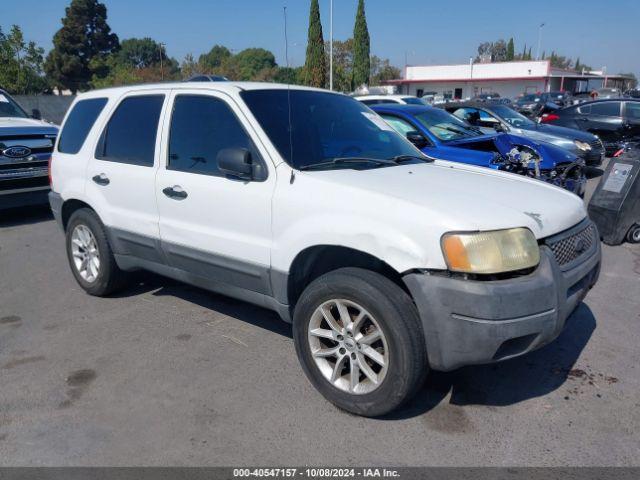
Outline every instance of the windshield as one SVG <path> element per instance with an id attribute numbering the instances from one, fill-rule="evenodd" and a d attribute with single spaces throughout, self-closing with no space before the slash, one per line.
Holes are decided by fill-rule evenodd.
<path id="1" fill-rule="evenodd" d="M 242 91 L 241 96 L 285 161 L 291 166 L 297 169 L 348 157 L 352 160 L 356 158 L 388 160 L 399 156 L 422 156 L 420 152 L 397 133 L 380 117 L 358 101 L 343 95 L 315 91 L 275 89 Z M 362 165 L 372 168 L 396 164 L 390 163 L 386 164 L 370 162 Z M 349 168 L 353 163 L 337 163 L 332 166 L 338 168 Z M 291 107 L 289 113 L 289 97 Z"/>
<path id="2" fill-rule="evenodd" d="M 435 136 L 439 139 L 446 142 L 463 138 L 474 137 L 480 135 L 478 131 L 453 115 L 443 110 L 434 108 L 414 116 L 416 119 Z"/>
<path id="3" fill-rule="evenodd" d="M 0 117 L 14 117 L 27 118 L 28 116 L 16 102 L 10 97 L 6 94 L 0 91 Z"/>
<path id="4" fill-rule="evenodd" d="M 511 125 L 515 127 L 530 126 L 535 126 L 534 122 L 523 115 L 508 107 L 500 105 L 495 105 L 492 109 L 495 113 L 495 114 L 503 119 Z"/>

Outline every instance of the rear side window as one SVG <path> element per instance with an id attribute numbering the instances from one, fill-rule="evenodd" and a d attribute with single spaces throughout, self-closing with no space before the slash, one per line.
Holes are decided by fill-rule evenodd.
<path id="1" fill-rule="evenodd" d="M 102 134 L 96 150 L 96 158 L 104 160 L 143 166 L 153 166 L 157 132 L 161 110 L 164 100 L 164 95 L 144 95 L 127 97 L 120 103 L 110 119 Z"/>
<path id="2" fill-rule="evenodd" d="M 251 140 L 234 113 L 224 101 L 213 97 L 193 95 L 181 95 L 176 97 L 173 108 L 170 130 L 169 147 L 168 169 L 192 173 L 219 176 L 223 176 L 218 168 L 217 157 L 220 150 L 228 148 L 247 148 L 251 153 L 253 159 L 257 161 L 259 157 Z"/>
<path id="3" fill-rule="evenodd" d="M 96 98 L 77 101 L 68 116 L 61 133 L 58 145 L 58 151 L 62 153 L 71 154 L 75 154 L 79 152 L 83 145 L 89 132 L 93 126 L 96 119 L 102 111 L 108 100 L 107 98 Z"/>
<path id="4" fill-rule="evenodd" d="M 620 110 L 621 102 L 605 102 L 603 103 L 597 103 L 591 104 L 591 115 L 614 116 L 620 116 Z"/>

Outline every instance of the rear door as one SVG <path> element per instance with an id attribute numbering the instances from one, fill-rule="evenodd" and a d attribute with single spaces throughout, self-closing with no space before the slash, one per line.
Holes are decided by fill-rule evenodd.
<path id="1" fill-rule="evenodd" d="M 161 261 L 159 241 L 158 211 L 155 193 L 155 177 L 158 166 L 159 137 L 157 133 L 170 90 L 145 90 L 130 92 L 120 98 L 105 121 L 86 172 L 86 194 L 110 232 L 116 253 L 127 254 L 157 262 Z"/>
<path id="2" fill-rule="evenodd" d="M 158 172 L 155 190 L 159 208 L 162 246 L 172 266 L 204 279 L 263 294 L 270 293 L 269 271 L 271 244 L 271 203 L 275 182 L 275 172 L 264 148 L 253 140 L 255 133 L 238 105 L 228 95 L 211 90 L 197 90 L 186 89 L 173 91 L 171 111 L 166 120 L 161 166 Z M 241 148 L 249 151 L 253 162 L 261 164 L 265 174 L 263 178 L 247 181 L 227 176 L 219 170 L 217 162 L 218 154 L 227 148 Z"/>

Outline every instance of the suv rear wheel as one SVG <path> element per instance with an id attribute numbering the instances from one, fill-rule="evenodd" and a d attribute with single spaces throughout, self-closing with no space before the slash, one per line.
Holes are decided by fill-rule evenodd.
<path id="1" fill-rule="evenodd" d="M 125 282 L 125 273 L 117 266 L 102 223 L 94 211 L 83 207 L 72 214 L 67 225 L 66 234 L 66 249 L 69 262 L 72 272 L 78 283 L 87 293 L 97 296 L 106 296 L 121 288 Z"/>
<path id="2" fill-rule="evenodd" d="M 377 273 L 357 268 L 344 268 L 326 274 L 312 282 L 303 293 L 295 308 L 293 330 L 296 350 L 304 371 L 314 386 L 330 401 L 342 409 L 364 416 L 378 416 L 390 412 L 412 396 L 421 385 L 427 370 L 426 353 L 422 329 L 416 308 L 408 294 L 392 281 Z"/>

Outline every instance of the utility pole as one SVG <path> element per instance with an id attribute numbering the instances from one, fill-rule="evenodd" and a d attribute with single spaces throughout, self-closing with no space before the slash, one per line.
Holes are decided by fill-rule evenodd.
<path id="1" fill-rule="evenodd" d="M 164 45 L 163 43 L 159 43 L 159 53 L 160 57 L 161 75 L 161 80 L 164 81 L 164 77 L 163 60 L 163 49 Z"/>
<path id="2" fill-rule="evenodd" d="M 333 0 L 330 0 L 330 60 L 330 91 L 333 91 Z"/>
<path id="3" fill-rule="evenodd" d="M 542 29 L 545 25 L 544 21 L 543 23 L 540 24 L 538 30 L 538 41 L 536 55 L 536 60 L 539 60 L 540 58 L 541 38 L 541 33 Z"/>

